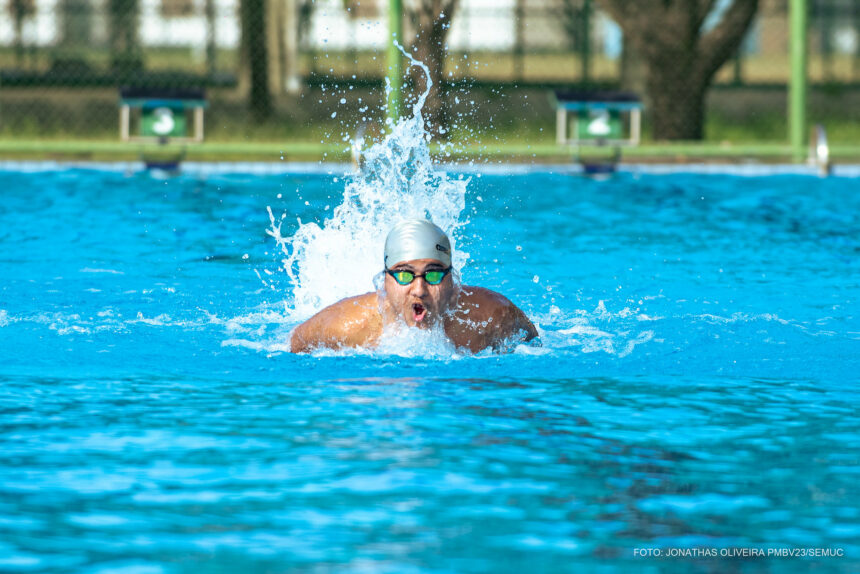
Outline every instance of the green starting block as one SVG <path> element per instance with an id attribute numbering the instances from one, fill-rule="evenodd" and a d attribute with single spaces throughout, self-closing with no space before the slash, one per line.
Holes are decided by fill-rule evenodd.
<path id="1" fill-rule="evenodd" d="M 203 89 L 177 89 L 123 88 L 120 91 L 120 136 L 122 141 L 131 142 L 157 141 L 161 143 L 174 142 L 202 142 L 204 135 L 204 110 L 208 106 Z M 193 135 L 189 134 L 189 115 L 192 119 L 193 127 Z M 132 126 L 133 120 L 137 125 L 137 135 L 132 135 Z"/>
<path id="2" fill-rule="evenodd" d="M 635 94 L 620 92 L 586 92 L 556 91 L 554 95 L 557 117 L 556 128 L 558 144 L 577 147 L 584 145 L 609 146 L 635 146 L 640 142 L 642 102 Z M 574 117 L 573 137 L 568 137 L 568 133 L 570 121 L 569 113 Z"/>

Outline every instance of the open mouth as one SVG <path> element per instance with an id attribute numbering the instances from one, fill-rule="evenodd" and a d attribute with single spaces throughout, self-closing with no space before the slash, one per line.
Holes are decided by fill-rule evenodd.
<path id="1" fill-rule="evenodd" d="M 420 323 L 422 321 L 426 318 L 427 312 L 426 308 L 420 303 L 413 303 L 412 306 L 413 318 L 416 323 Z"/>

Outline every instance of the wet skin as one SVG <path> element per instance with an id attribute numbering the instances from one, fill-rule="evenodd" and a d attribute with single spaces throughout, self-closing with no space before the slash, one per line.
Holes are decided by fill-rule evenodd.
<path id="1" fill-rule="evenodd" d="M 401 285 L 386 273 L 382 293 L 372 292 L 342 300 L 322 310 L 294 330 L 291 339 L 291 351 L 295 353 L 307 352 L 317 348 L 372 347 L 377 344 L 385 328 L 394 325 L 404 325 L 409 328 L 430 328 L 441 326 L 449 339 L 460 349 L 476 352 L 489 347 L 500 349 L 509 341 L 529 341 L 537 337 L 537 330 L 522 311 L 502 295 L 480 287 L 456 286 L 450 273 L 437 285 L 430 285 L 421 277 L 416 277 L 409 285 Z M 430 270 L 446 268 L 441 261 L 432 258 L 400 262 L 391 266 L 391 270 L 408 270 L 420 275 Z"/>

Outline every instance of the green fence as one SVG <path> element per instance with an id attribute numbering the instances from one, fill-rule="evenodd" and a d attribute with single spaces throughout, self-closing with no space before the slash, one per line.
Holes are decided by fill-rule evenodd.
<path id="1" fill-rule="evenodd" d="M 119 88 L 204 88 L 207 98 L 205 142 L 227 149 L 254 149 L 274 153 L 279 144 L 305 144 L 311 155 L 324 148 L 338 154 L 346 137 L 361 127 L 372 137 L 384 129 L 386 102 L 383 80 L 388 71 L 389 2 L 385 0 L 10 0 L 0 4 L 0 154 L 29 153 L 44 141 L 43 149 L 69 149 L 70 143 L 119 142 Z M 650 100 L 647 61 L 600 0 L 458 0 L 445 39 L 449 48 L 445 65 L 443 99 L 456 121 L 449 137 L 481 151 L 500 148 L 537 149 L 553 144 L 555 115 L 548 93 L 553 88 L 625 89 L 641 94 L 644 100 L 643 143 L 654 142 L 653 112 L 660 104 Z M 783 147 L 789 143 L 788 116 L 791 33 L 789 0 L 761 0 L 741 46 L 721 66 L 706 97 L 702 150 L 756 144 Z M 852 150 L 860 141 L 860 3 L 855 0 L 807 0 L 807 64 L 809 87 L 804 106 L 807 123 L 823 123 L 834 146 Z M 403 3 L 402 39 L 414 38 L 418 25 L 414 15 L 421 0 L 392 0 Z M 703 31 L 718 26 L 734 2 L 725 0 L 702 22 Z M 410 99 L 408 77 L 402 99 Z"/>

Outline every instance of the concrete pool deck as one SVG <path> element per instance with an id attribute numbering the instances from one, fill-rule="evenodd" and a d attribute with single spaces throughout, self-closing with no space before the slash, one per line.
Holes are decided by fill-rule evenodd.
<path id="1" fill-rule="evenodd" d="M 753 177 L 784 175 L 819 176 L 819 171 L 816 166 L 805 164 L 748 162 L 744 163 L 720 162 L 698 163 L 638 163 L 629 162 L 618 165 L 617 173 L 657 175 L 683 173 Z M 353 164 L 341 161 L 322 162 L 316 161 L 297 162 L 293 161 L 224 161 L 218 162 L 186 161 L 181 164 L 181 173 L 190 175 L 239 174 L 264 175 L 329 175 L 339 177 L 354 172 Z M 573 162 L 553 163 L 529 163 L 521 162 L 501 163 L 451 162 L 440 164 L 440 169 L 450 173 L 497 175 L 522 175 L 535 172 L 544 172 L 574 175 L 584 175 L 583 167 Z M 29 172 L 43 172 L 67 169 L 77 169 L 135 173 L 147 169 L 143 161 L 40 160 L 10 160 L 0 158 L 0 171 Z M 830 176 L 860 178 L 860 162 L 835 164 Z"/>

